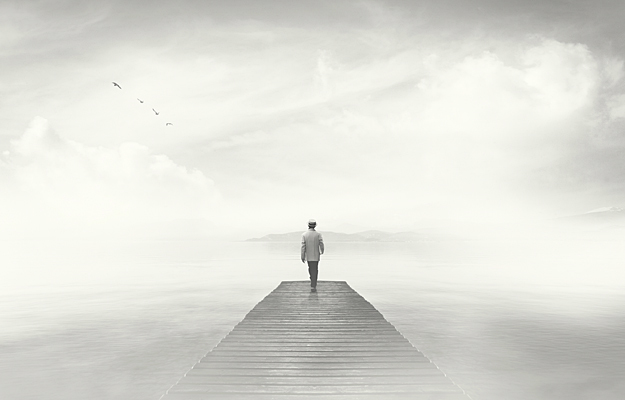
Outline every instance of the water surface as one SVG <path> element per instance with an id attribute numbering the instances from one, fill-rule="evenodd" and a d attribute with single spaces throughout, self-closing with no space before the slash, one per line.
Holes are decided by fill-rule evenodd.
<path id="1" fill-rule="evenodd" d="M 144 242 L 1 242 L 3 262 L 0 279 L 0 399 L 119 399 L 156 400 L 240 321 L 251 308 L 283 280 L 306 280 L 306 268 L 299 260 L 298 243 L 208 243 L 196 241 Z M 586 241 L 557 242 L 509 241 L 492 242 L 330 243 L 320 265 L 320 279 L 345 281 L 366 298 L 417 347 L 475 400 L 625 399 L 625 334 L 622 257 L 619 243 Z"/>

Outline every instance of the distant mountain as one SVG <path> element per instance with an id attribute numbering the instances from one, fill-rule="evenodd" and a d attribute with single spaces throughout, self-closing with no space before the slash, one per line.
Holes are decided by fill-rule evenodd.
<path id="1" fill-rule="evenodd" d="M 407 242 L 425 240 L 429 239 L 426 235 L 413 232 L 406 232 L 392 233 L 374 230 L 367 231 L 349 234 L 336 232 L 324 231 L 320 231 L 325 241 L 332 242 Z M 280 234 L 271 234 L 258 238 L 247 239 L 247 241 L 254 242 L 297 242 L 301 241 L 303 231 Z"/>
<path id="2" fill-rule="evenodd" d="M 606 207 L 604 208 L 596 209 L 585 213 L 569 216 L 557 218 L 562 221 L 581 222 L 596 222 L 621 221 L 625 220 L 625 210 L 621 208 L 617 207 Z"/>
<path id="3" fill-rule="evenodd" d="M 619 207 L 603 207 L 589 211 L 583 214 L 599 213 L 603 213 L 608 212 L 608 213 L 615 212 L 620 212 L 624 211 L 624 209 Z"/>
<path id="4" fill-rule="evenodd" d="M 569 228 L 576 228 L 588 232 L 606 233 L 611 232 L 625 232 L 625 209 L 618 207 L 604 207 L 581 214 L 557 218 L 556 222 L 564 225 Z"/>

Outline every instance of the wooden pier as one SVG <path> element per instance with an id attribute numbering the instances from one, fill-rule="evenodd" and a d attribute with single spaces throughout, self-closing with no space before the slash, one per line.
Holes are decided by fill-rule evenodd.
<path id="1" fill-rule="evenodd" d="M 163 396 L 163 400 L 255 399 L 304 400 L 408 399 L 415 400 L 468 400 L 467 396 L 427 358 L 415 348 L 368 302 L 343 281 L 319 281 L 317 292 L 310 292 L 309 281 L 285 281 L 254 307 L 238 325 Z"/>

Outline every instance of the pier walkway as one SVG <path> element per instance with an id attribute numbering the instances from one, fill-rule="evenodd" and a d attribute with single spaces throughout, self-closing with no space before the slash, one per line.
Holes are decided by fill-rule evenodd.
<path id="1" fill-rule="evenodd" d="M 343 281 L 319 281 L 317 292 L 310 292 L 309 281 L 285 281 L 254 307 L 238 325 L 163 396 L 163 400 L 255 399 L 304 400 L 384 400 L 388 399 L 435 400 L 468 400 L 467 396 L 432 363 L 414 347 L 367 301 Z"/>

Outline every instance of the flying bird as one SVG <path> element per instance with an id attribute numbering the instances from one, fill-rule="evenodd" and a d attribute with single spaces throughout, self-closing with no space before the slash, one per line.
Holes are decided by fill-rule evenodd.
<path id="1" fill-rule="evenodd" d="M 156 115 L 159 115 L 159 111 L 158 113 L 153 107 L 152 110 Z"/>
<path id="2" fill-rule="evenodd" d="M 169 125 L 173 125 L 173 123 L 168 122 L 164 125 L 168 126 Z"/>
<path id="3" fill-rule="evenodd" d="M 118 83 L 114 82 L 112 82 L 112 84 L 120 89 L 122 89 L 122 88 Z"/>
<path id="4" fill-rule="evenodd" d="M 140 103 L 144 103 L 144 101 L 138 98 L 137 99 Z"/>

